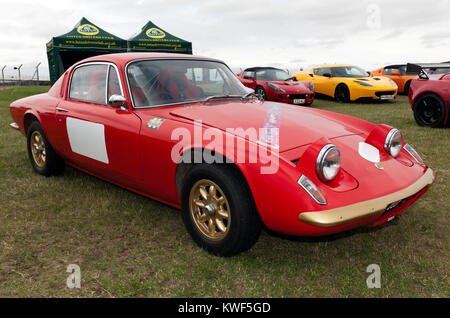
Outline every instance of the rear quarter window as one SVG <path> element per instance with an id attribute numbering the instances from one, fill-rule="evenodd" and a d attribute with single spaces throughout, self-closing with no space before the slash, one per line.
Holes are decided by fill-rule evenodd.
<path id="1" fill-rule="evenodd" d="M 63 89 L 65 85 L 67 74 L 63 74 L 50 89 L 48 93 L 49 95 L 53 97 L 60 98 L 63 96 L 64 89 Z"/>

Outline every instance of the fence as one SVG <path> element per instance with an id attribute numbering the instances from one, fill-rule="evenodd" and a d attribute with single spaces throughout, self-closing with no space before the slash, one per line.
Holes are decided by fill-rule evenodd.
<path id="1" fill-rule="evenodd" d="M 0 82 L 0 86 L 19 86 L 42 85 L 50 85 L 50 80 L 40 80 L 39 75 L 39 66 L 42 64 L 39 62 L 34 68 L 34 72 L 32 76 L 27 78 L 23 78 L 21 74 L 21 69 L 24 64 L 20 64 L 20 66 L 10 66 L 6 65 L 0 66 L 1 73 Z M 5 69 L 8 67 L 7 71 L 11 71 L 11 69 L 18 74 L 18 79 L 12 77 L 7 79 L 8 75 L 5 76 Z"/>
<path id="2" fill-rule="evenodd" d="M 50 85 L 50 81 L 48 80 L 15 80 L 5 79 L 4 81 L 0 79 L 0 86 L 26 86 L 37 85 L 39 86 Z"/>

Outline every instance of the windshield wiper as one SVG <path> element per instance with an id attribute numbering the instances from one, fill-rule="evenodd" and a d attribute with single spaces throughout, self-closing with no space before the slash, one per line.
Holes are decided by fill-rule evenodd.
<path id="1" fill-rule="evenodd" d="M 219 99 L 241 99 L 244 97 L 240 95 L 214 95 L 206 98 L 202 101 L 203 103 L 204 104 L 212 100 Z"/>
<path id="2" fill-rule="evenodd" d="M 251 91 L 253 92 L 250 92 L 246 94 L 243 96 L 241 96 L 241 100 L 242 98 L 243 100 L 248 98 L 253 95 L 255 95 L 255 92 Z"/>

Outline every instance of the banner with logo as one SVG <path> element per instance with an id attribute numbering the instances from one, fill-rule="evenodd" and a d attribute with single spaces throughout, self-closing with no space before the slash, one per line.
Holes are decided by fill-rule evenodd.
<path id="1" fill-rule="evenodd" d="M 192 43 L 174 36 L 149 21 L 141 30 L 137 35 L 128 40 L 128 50 L 132 52 L 164 52 L 179 53 L 192 54 Z"/>
<path id="2" fill-rule="evenodd" d="M 54 37 L 47 43 L 47 54 L 49 63 L 50 77 L 51 84 L 55 83 L 58 78 L 68 68 L 76 62 L 87 57 L 102 54 L 123 52 L 127 52 L 127 41 L 105 31 L 83 17 L 75 27 L 69 32 L 60 36 Z"/>

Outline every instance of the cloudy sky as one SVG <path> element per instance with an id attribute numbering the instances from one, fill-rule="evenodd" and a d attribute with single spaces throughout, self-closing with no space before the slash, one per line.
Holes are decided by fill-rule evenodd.
<path id="1" fill-rule="evenodd" d="M 130 0 L 48 0 L 44 1 L 30 0 L 0 0 L 0 70 L 5 65 L 5 78 L 18 77 L 13 67 L 23 64 L 22 77 L 31 77 L 37 63 L 42 62 L 40 69 L 41 78 L 48 78 L 48 68 L 45 45 L 51 38 L 68 32 L 83 16 L 107 31 L 125 39 L 136 33 L 149 20 L 168 32 L 193 43 L 194 54 L 222 59 L 236 72 L 242 67 L 271 65 L 288 69 L 292 71 L 324 63 L 343 63 L 356 64 L 368 70 L 374 69 L 390 63 L 421 62 L 441 62 L 450 60 L 450 0 L 435 0 L 431 2 L 420 0 L 324 0 L 320 1 L 286 0 Z"/>

